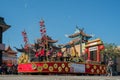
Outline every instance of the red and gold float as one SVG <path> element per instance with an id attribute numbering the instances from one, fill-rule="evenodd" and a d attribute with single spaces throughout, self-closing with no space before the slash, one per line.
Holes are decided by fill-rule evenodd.
<path id="1" fill-rule="evenodd" d="M 87 40 L 93 36 L 87 34 L 83 32 L 83 29 L 78 29 L 80 30 L 76 33 L 68 36 L 70 38 L 74 38 L 69 43 L 65 44 L 60 47 L 54 45 L 52 44 L 57 42 L 57 40 L 51 40 L 53 39 L 46 34 L 46 30 L 45 25 L 43 20 L 40 21 L 40 26 L 41 38 L 37 39 L 37 42 L 34 44 L 28 44 L 27 34 L 24 30 L 22 33 L 24 38 L 24 42 L 25 42 L 24 48 L 20 49 L 15 48 L 20 52 L 22 52 L 22 53 L 18 59 L 18 72 L 21 73 L 53 73 L 57 74 L 57 73 L 69 74 L 73 74 L 71 73 L 78 74 L 106 74 L 106 66 L 101 64 L 100 65 L 101 58 L 100 51 L 104 49 L 104 47 L 103 43 L 100 39 L 90 40 L 91 41 Z M 87 59 L 85 59 L 83 61 L 83 57 L 85 58 L 85 55 L 87 55 Z M 84 43 L 84 47 L 83 45 Z"/>
<path id="2" fill-rule="evenodd" d="M 39 73 L 37 72 L 42 73 L 77 73 L 81 74 L 79 73 L 94 74 L 106 74 L 106 66 L 104 65 L 87 64 L 81 63 L 74 63 L 60 62 L 38 62 L 34 63 L 30 63 L 20 64 L 18 66 L 18 72 L 21 73 Z"/>

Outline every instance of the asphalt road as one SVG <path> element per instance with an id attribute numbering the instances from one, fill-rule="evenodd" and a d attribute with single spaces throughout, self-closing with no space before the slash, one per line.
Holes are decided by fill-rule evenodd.
<path id="1" fill-rule="evenodd" d="M 114 76 L 110 77 L 104 76 L 75 76 L 71 75 L 73 76 L 67 75 L 0 75 L 0 80 L 120 80 L 120 76 Z"/>

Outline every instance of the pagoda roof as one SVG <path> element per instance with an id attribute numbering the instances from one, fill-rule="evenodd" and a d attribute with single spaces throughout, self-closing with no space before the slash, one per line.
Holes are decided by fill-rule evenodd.
<path id="1" fill-rule="evenodd" d="M 37 39 L 38 41 L 45 40 L 49 43 L 54 43 L 58 42 L 58 40 L 54 40 L 50 37 L 48 36 L 44 36 L 41 38 Z"/>
<path id="2" fill-rule="evenodd" d="M 46 40 L 50 43 L 54 43 L 58 42 L 58 40 Z"/>
<path id="3" fill-rule="evenodd" d="M 0 17 L 0 27 L 2 27 L 2 32 L 6 31 L 9 27 L 10 29 L 10 25 L 7 25 L 5 22 L 3 17 Z"/>
<path id="4" fill-rule="evenodd" d="M 84 36 L 85 37 L 92 38 L 92 36 L 87 34 L 82 31 L 84 30 L 81 30 L 78 32 L 68 36 L 70 38 L 74 38 L 80 35 Z"/>
<path id="5" fill-rule="evenodd" d="M 47 41 L 51 43 L 55 43 L 59 41 L 57 40 L 53 40 L 51 37 L 47 36 Z"/>
<path id="6" fill-rule="evenodd" d="M 80 38 L 76 38 L 74 39 L 69 42 L 65 44 L 59 46 L 66 47 L 70 47 L 79 43 L 80 42 Z"/>
<path id="7" fill-rule="evenodd" d="M 17 54 L 17 52 L 13 50 L 12 50 L 10 46 L 9 46 L 5 48 L 5 52 L 9 54 Z"/>

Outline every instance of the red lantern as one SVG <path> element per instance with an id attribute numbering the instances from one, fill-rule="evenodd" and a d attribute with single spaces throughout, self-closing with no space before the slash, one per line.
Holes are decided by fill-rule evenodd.
<path id="1" fill-rule="evenodd" d="M 86 47 L 85 52 L 86 53 L 88 53 L 88 49 Z"/>
<path id="2" fill-rule="evenodd" d="M 40 31 L 41 32 L 43 32 L 42 28 Z"/>
<path id="3" fill-rule="evenodd" d="M 101 50 L 104 49 L 104 45 L 100 45 L 99 49 Z"/>

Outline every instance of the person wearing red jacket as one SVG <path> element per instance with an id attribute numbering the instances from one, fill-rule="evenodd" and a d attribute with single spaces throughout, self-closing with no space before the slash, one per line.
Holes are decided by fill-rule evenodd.
<path id="1" fill-rule="evenodd" d="M 41 47 L 38 54 L 39 54 L 39 61 L 43 61 L 45 57 L 45 51 L 43 47 Z"/>
<path id="2" fill-rule="evenodd" d="M 58 61 L 62 61 L 62 57 L 63 55 L 60 49 L 57 53 L 57 57 Z"/>
<path id="3" fill-rule="evenodd" d="M 37 50 L 35 53 L 35 57 L 38 58 L 39 56 L 39 54 Z"/>

